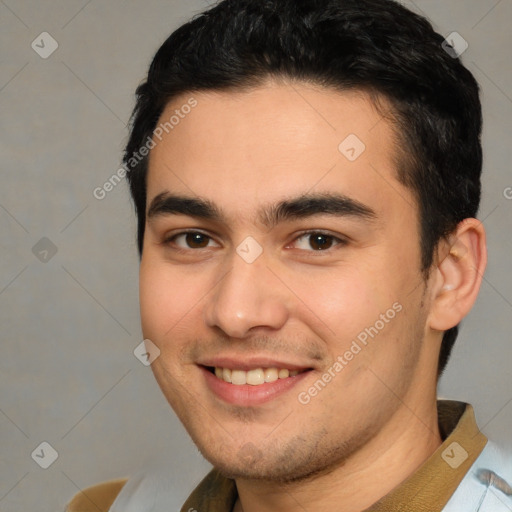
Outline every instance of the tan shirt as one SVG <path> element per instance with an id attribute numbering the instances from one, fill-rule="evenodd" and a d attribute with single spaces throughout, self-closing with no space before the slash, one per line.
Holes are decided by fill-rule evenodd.
<path id="1" fill-rule="evenodd" d="M 478 430 L 472 406 L 461 402 L 439 400 L 438 405 L 438 421 L 443 442 L 433 455 L 422 464 L 419 469 L 384 497 L 370 507 L 366 512 L 441 512 L 444 507 L 464 477 L 487 443 L 487 438 Z M 217 470 L 212 470 L 199 484 L 183 505 L 181 512 L 197 511 L 202 512 L 231 512 L 238 496 L 235 481 L 224 477 Z M 128 480 L 124 478 L 101 483 L 83 490 L 74 497 L 68 505 L 66 512 L 107 512 Z M 467 452 L 467 459 L 455 469 L 449 464 L 461 448 Z"/>

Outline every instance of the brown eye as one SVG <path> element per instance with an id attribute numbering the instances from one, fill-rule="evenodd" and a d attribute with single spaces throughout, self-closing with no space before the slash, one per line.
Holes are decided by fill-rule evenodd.
<path id="1" fill-rule="evenodd" d="M 294 244 L 296 248 L 311 252 L 317 252 L 326 251 L 337 245 L 344 245 L 347 243 L 342 239 L 329 234 L 315 231 L 310 231 L 303 234 L 296 238 Z"/>
<path id="2" fill-rule="evenodd" d="M 182 232 L 172 236 L 165 241 L 166 244 L 174 245 L 181 249 L 200 249 L 209 247 L 210 242 L 213 242 L 213 239 L 209 236 L 203 233 L 194 231 L 188 231 L 186 232 Z"/>
<path id="3" fill-rule="evenodd" d="M 188 246 L 192 248 L 202 248 L 207 246 L 209 241 L 209 237 L 201 233 L 187 233 L 185 236 L 185 240 Z"/>
<path id="4" fill-rule="evenodd" d="M 309 242 L 311 247 L 316 250 L 324 250 L 330 248 L 332 245 L 334 237 L 327 235 L 319 233 L 319 234 L 309 234 L 310 239 Z"/>

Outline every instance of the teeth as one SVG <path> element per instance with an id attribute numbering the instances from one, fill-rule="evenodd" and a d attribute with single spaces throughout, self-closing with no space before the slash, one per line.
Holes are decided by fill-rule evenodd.
<path id="1" fill-rule="evenodd" d="M 247 384 L 255 386 L 265 383 L 269 383 L 277 381 L 277 380 L 295 376 L 302 372 L 297 370 L 293 370 L 273 368 L 258 368 L 248 371 L 225 368 L 215 367 L 215 375 L 220 379 L 235 385 L 243 385 Z"/>
<path id="2" fill-rule="evenodd" d="M 247 383 L 247 372 L 240 370 L 232 370 L 231 373 L 231 383 L 237 385 L 243 385 Z"/>
<path id="3" fill-rule="evenodd" d="M 246 383 L 252 385 L 257 385 L 261 384 L 265 382 L 263 369 L 256 369 L 246 372 Z"/>
<path id="4" fill-rule="evenodd" d="M 227 382 L 230 383 L 232 382 L 231 377 L 231 370 L 226 368 L 222 369 L 222 376 L 221 378 Z"/>
<path id="5" fill-rule="evenodd" d="M 277 368 L 269 368 L 264 371 L 264 378 L 265 382 L 273 382 L 279 379 Z"/>

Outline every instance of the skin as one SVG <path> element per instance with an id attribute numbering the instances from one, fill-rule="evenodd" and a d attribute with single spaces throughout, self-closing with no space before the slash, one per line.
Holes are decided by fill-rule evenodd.
<path id="1" fill-rule="evenodd" d="M 298 505 L 309 511 L 340 510 L 356 512 L 367 508 L 415 471 L 442 444 L 437 423 L 436 394 L 437 363 L 443 330 L 456 325 L 474 304 L 485 265 L 485 234 L 480 222 L 467 218 L 448 239 L 440 242 L 428 280 L 422 279 L 417 205 L 413 193 L 398 182 L 395 175 L 396 139 L 392 126 L 380 115 L 363 92 L 341 92 L 305 84 L 272 81 L 243 92 L 199 92 L 175 98 L 161 116 L 164 121 L 193 95 L 199 104 L 150 151 L 147 204 L 163 192 L 211 200 L 225 213 L 223 220 L 206 220 L 187 215 L 155 215 L 147 220 L 140 271 L 140 297 L 143 334 L 162 351 L 151 366 L 160 388 L 205 458 L 236 482 L 239 495 L 235 512 L 295 511 Z M 268 356 L 314 369 L 294 388 L 259 406 L 230 405 L 211 392 L 197 363 L 218 354 L 236 357 Z M 264 226 L 257 214 L 261 207 L 304 194 L 337 192 L 360 202 L 376 212 L 372 220 L 351 216 L 318 215 Z M 349 348 L 360 332 L 374 324 L 397 302 L 402 308 L 307 405 L 299 402 L 297 394 L 308 390 Z M 356 134 L 367 148 L 355 161 L 349 161 L 337 147 L 350 134 Z M 235 250 L 248 235 L 254 238 L 264 251 L 253 263 L 247 263 Z M 337 238 L 324 239 L 329 249 L 318 250 L 304 230 L 319 230 Z M 204 233 L 203 244 L 190 244 L 185 236 L 171 237 L 186 230 Z"/>

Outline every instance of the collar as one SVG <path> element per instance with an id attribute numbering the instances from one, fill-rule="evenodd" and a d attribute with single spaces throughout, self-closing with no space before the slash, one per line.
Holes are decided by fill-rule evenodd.
<path id="1" fill-rule="evenodd" d="M 389 493 L 369 508 L 365 512 L 397 512 L 411 510 L 418 512 L 441 512 L 444 507 L 460 483 L 487 443 L 487 438 L 479 431 L 472 406 L 462 402 L 443 400 L 438 400 L 438 421 L 443 443 L 414 473 Z M 187 512 L 194 509 L 203 512 L 231 512 L 238 496 L 235 481 L 223 476 L 214 468 L 200 483 L 191 494 L 180 511 Z"/>

